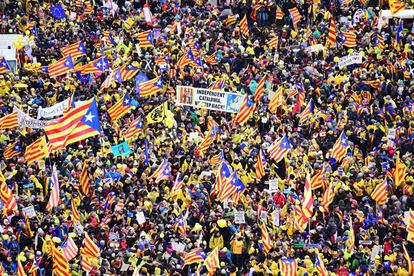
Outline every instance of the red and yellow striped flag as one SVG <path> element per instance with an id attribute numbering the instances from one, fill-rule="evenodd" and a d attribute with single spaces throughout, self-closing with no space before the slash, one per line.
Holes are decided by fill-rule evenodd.
<path id="1" fill-rule="evenodd" d="M 18 114 L 17 112 L 13 112 L 15 113 L 8 114 L 1 118 L 0 119 L 0 129 L 7 129 L 14 128 L 18 126 Z"/>
<path id="2" fill-rule="evenodd" d="M 276 112 L 278 107 L 282 105 L 283 97 L 283 88 L 280 84 L 278 88 L 275 93 L 275 94 L 268 104 L 268 108 L 271 113 L 275 113 Z"/>
<path id="3" fill-rule="evenodd" d="M 414 267 L 413 262 L 412 262 L 409 254 L 408 253 L 406 248 L 404 244 L 403 245 L 404 256 L 405 258 L 407 263 L 407 267 L 408 275 L 414 275 Z"/>
<path id="4" fill-rule="evenodd" d="M 229 14 L 226 20 L 223 25 L 224 28 L 226 28 L 236 23 L 236 18 L 234 16 L 230 15 Z"/>
<path id="5" fill-rule="evenodd" d="M 406 173 L 407 168 L 403 161 L 402 163 L 399 157 L 397 157 L 396 162 L 396 167 L 394 172 L 394 176 L 395 184 L 397 187 L 401 185 L 405 179 Z"/>
<path id="6" fill-rule="evenodd" d="M 316 174 L 311 178 L 311 185 L 313 190 L 316 189 L 321 188 L 325 188 L 325 182 L 323 178 L 323 170 L 321 169 L 322 170 L 318 170 Z"/>
<path id="7" fill-rule="evenodd" d="M 83 194 L 87 196 L 89 195 L 89 181 L 87 171 L 86 161 L 84 161 L 82 166 L 82 170 L 80 175 L 80 179 L 81 187 Z"/>
<path id="8" fill-rule="evenodd" d="M 60 250 L 53 245 L 53 271 L 54 275 L 65 276 L 69 276 L 70 274 L 69 268 L 69 264 L 68 262 Z"/>
<path id="9" fill-rule="evenodd" d="M 9 188 L 8 187 L 4 179 L 1 180 L 0 193 L 0 197 L 1 199 L 4 203 L 4 209 L 7 211 L 16 211 L 17 209 L 17 203 L 15 198 L 13 194 L 11 189 Z"/>
<path id="10" fill-rule="evenodd" d="M 214 248 L 212 252 L 208 255 L 204 261 L 204 264 L 209 272 L 210 273 L 214 273 L 215 270 L 220 266 L 219 259 L 219 250 L 217 246 L 216 248 Z"/>
<path id="11" fill-rule="evenodd" d="M 261 232 L 261 240 L 263 247 L 263 251 L 266 256 L 272 247 L 272 240 L 266 226 L 264 222 L 262 222 L 260 226 Z"/>
<path id="12" fill-rule="evenodd" d="M 20 276 L 26 276 L 26 273 L 24 268 L 22 264 L 21 265 L 20 255 L 18 255 L 17 258 L 17 275 Z"/>
<path id="13" fill-rule="evenodd" d="M 405 9 L 405 5 L 404 2 L 397 0 L 389 0 L 389 4 L 392 16 L 404 10 Z"/>
<path id="14" fill-rule="evenodd" d="M 279 6 L 277 6 L 276 13 L 276 20 L 283 20 L 284 15 L 285 15 Z"/>
<path id="15" fill-rule="evenodd" d="M 257 86 L 255 92 L 253 99 L 257 104 L 260 100 L 265 91 L 265 89 L 266 75 L 264 75 L 259 81 Z"/>
<path id="16" fill-rule="evenodd" d="M 239 23 L 240 30 L 242 34 L 242 35 L 247 36 L 249 35 L 249 29 L 247 21 L 247 19 L 246 14 L 241 21 Z"/>
<path id="17" fill-rule="evenodd" d="M 278 39 L 279 41 L 278 37 L 274 37 L 276 38 L 273 38 L 267 41 L 266 43 L 268 46 L 268 47 L 272 49 L 272 48 L 276 48 L 277 50 L 278 44 Z"/>
<path id="18" fill-rule="evenodd" d="M 335 46 L 337 34 L 334 20 L 331 20 L 330 22 L 329 31 L 326 43 L 327 45 L 327 46 L 331 48 Z"/>
<path id="19" fill-rule="evenodd" d="M 42 159 L 46 157 L 48 157 L 49 153 L 48 153 L 46 140 L 45 136 L 42 136 L 34 142 L 28 146 L 27 146 L 25 151 L 24 156 L 28 165 L 32 163 L 36 160 Z"/>
<path id="20" fill-rule="evenodd" d="M 388 189 L 387 184 L 388 186 L 387 180 L 387 176 L 381 183 L 376 186 L 374 190 L 371 194 L 371 198 L 376 201 L 377 204 L 382 205 L 386 203 L 388 199 Z"/>
<path id="21" fill-rule="evenodd" d="M 333 202 L 335 194 L 334 191 L 334 187 L 332 182 L 330 182 L 329 185 L 325 191 L 322 198 L 321 206 L 319 207 L 320 211 L 325 213 L 329 212 L 329 208 L 328 210 L 329 205 Z"/>
<path id="22" fill-rule="evenodd" d="M 71 208 L 72 216 L 74 220 L 79 222 L 80 220 L 80 215 L 77 209 L 76 203 L 75 202 L 73 197 L 71 200 Z"/>
<path id="23" fill-rule="evenodd" d="M 85 231 L 85 236 L 83 241 L 83 245 L 81 249 L 80 248 L 81 254 L 81 255 L 87 257 L 91 258 L 98 257 L 100 252 L 100 250 L 99 248 L 89 236 Z"/>
<path id="24" fill-rule="evenodd" d="M 348 238 L 345 242 L 346 247 L 348 252 L 352 252 L 354 250 L 355 246 L 355 236 L 352 222 L 352 218 L 350 218 L 349 225 L 349 229 Z"/>

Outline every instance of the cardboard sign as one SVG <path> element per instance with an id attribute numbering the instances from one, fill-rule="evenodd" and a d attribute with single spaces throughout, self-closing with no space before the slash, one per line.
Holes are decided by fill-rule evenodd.
<path id="1" fill-rule="evenodd" d="M 272 179 L 270 180 L 269 181 L 269 191 L 270 193 L 274 193 L 279 191 L 278 182 L 278 180 L 276 179 Z"/>
<path id="2" fill-rule="evenodd" d="M 31 218 L 36 217 L 36 212 L 34 208 L 34 206 L 29 206 L 22 209 L 22 210 L 25 215 L 27 215 L 28 218 Z"/>
<path id="3" fill-rule="evenodd" d="M 267 218 L 268 212 L 266 211 L 261 210 L 260 215 L 260 220 L 261 220 L 267 223 Z"/>
<path id="4" fill-rule="evenodd" d="M 235 224 L 244 224 L 245 222 L 245 212 L 243 211 L 235 211 L 234 214 L 234 220 Z"/>

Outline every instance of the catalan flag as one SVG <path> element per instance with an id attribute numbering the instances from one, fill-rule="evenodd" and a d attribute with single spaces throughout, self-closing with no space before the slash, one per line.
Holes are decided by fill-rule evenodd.
<path id="1" fill-rule="evenodd" d="M 206 255 L 202 249 L 198 248 L 197 248 L 188 253 L 183 257 L 184 265 L 189 265 L 195 263 L 201 262 L 205 260 L 206 259 Z"/>
<path id="2" fill-rule="evenodd" d="M 87 0 L 87 1 L 84 2 L 85 5 L 84 10 L 84 14 L 85 14 L 89 15 L 93 13 L 93 7 L 91 2 Z"/>
<path id="3" fill-rule="evenodd" d="M 69 236 L 68 237 L 64 243 L 62 244 L 61 248 L 63 255 L 68 262 L 71 260 L 76 256 L 78 252 L 78 248 L 75 243 L 73 239 Z"/>
<path id="4" fill-rule="evenodd" d="M 304 213 L 304 214 L 308 219 L 312 217 L 313 213 L 314 205 L 313 207 L 314 202 L 312 194 L 312 188 L 310 183 L 309 176 L 306 177 L 306 178 L 304 190 L 304 195 L 302 205 L 302 210 Z"/>
<path id="5" fill-rule="evenodd" d="M 0 57 L 0 74 L 3 73 L 7 72 L 11 70 L 11 68 L 7 62 L 5 58 L 6 57 Z"/>
<path id="6" fill-rule="evenodd" d="M 16 112 L 5 115 L 1 118 L 0 119 L 0 129 L 7 129 L 14 128 L 18 126 L 18 113 Z"/>
<path id="7" fill-rule="evenodd" d="M 299 123 L 302 124 L 309 118 L 314 114 L 314 102 L 311 98 L 308 104 L 305 109 L 301 112 L 300 116 Z"/>
<path id="8" fill-rule="evenodd" d="M 87 169 L 87 165 L 85 160 L 82 165 L 82 171 L 81 169 L 80 179 L 81 189 L 84 195 L 87 196 L 89 195 L 89 179 Z"/>
<path id="9" fill-rule="evenodd" d="M 255 92 L 253 100 L 257 103 L 259 102 L 261 98 L 265 91 L 265 88 L 266 76 L 263 76 L 259 81 L 257 86 Z"/>
<path id="10" fill-rule="evenodd" d="M 249 35 L 249 29 L 247 21 L 247 19 L 246 14 L 241 21 L 239 23 L 239 27 L 242 35 L 247 36 Z"/>
<path id="11" fill-rule="evenodd" d="M 279 38 L 277 37 L 275 37 L 271 39 L 266 42 L 266 43 L 268 46 L 268 47 L 272 49 L 273 48 L 277 49 L 278 45 Z"/>
<path id="12" fill-rule="evenodd" d="M 263 221 L 260 225 L 261 233 L 261 240 L 263 247 L 263 251 L 266 256 L 272 247 L 272 241 L 270 235 L 264 222 Z"/>
<path id="13" fill-rule="evenodd" d="M 330 154 L 331 157 L 335 159 L 338 163 L 347 155 L 348 143 L 348 139 L 345 133 L 343 131 L 338 138 L 338 139 L 334 145 Z"/>
<path id="14" fill-rule="evenodd" d="M 219 251 L 218 247 L 215 247 L 206 258 L 204 261 L 204 264 L 209 272 L 210 273 L 215 273 L 213 272 L 217 269 L 216 268 L 220 267 L 219 258 Z"/>
<path id="15" fill-rule="evenodd" d="M 130 97 L 128 93 L 126 93 L 119 101 L 108 109 L 108 113 L 111 119 L 111 121 L 116 121 L 127 113 L 132 109 L 131 101 Z"/>
<path id="16" fill-rule="evenodd" d="M 186 234 L 186 224 L 184 219 L 182 213 L 180 213 L 173 225 L 173 227 L 180 235 L 185 236 Z"/>
<path id="17" fill-rule="evenodd" d="M 116 196 L 115 192 L 112 192 L 108 193 L 108 194 L 102 207 L 102 210 L 106 211 L 110 211 L 111 209 L 112 204 L 115 202 Z"/>
<path id="18" fill-rule="evenodd" d="M 221 186 L 221 190 L 218 192 L 218 196 L 217 199 L 222 202 L 228 199 L 234 195 L 234 194 L 238 189 L 238 187 L 244 187 L 242 181 L 238 178 L 237 173 L 238 172 L 234 171 L 227 181 L 225 181 L 223 186 Z"/>
<path id="19" fill-rule="evenodd" d="M 92 271 L 94 267 L 94 265 L 92 261 L 92 258 L 84 256 L 82 256 L 81 259 L 81 266 L 84 271 L 88 272 L 88 273 Z"/>
<path id="20" fill-rule="evenodd" d="M 131 123 L 125 133 L 124 136 L 125 139 L 130 139 L 143 132 L 143 119 L 140 117 L 131 122 Z"/>
<path id="21" fill-rule="evenodd" d="M 329 273 L 325 267 L 324 263 L 318 250 L 316 250 L 315 253 L 315 263 L 316 271 L 318 271 L 321 276 L 329 276 Z"/>
<path id="22" fill-rule="evenodd" d="M 53 274 L 56 275 L 70 275 L 69 267 L 69 263 L 68 262 L 65 258 L 61 251 L 53 245 L 53 270 Z"/>
<path id="23" fill-rule="evenodd" d="M 344 46 L 351 48 L 357 47 L 357 37 L 355 33 L 350 31 L 348 32 L 344 32 L 340 34 L 340 39 Z"/>
<path id="24" fill-rule="evenodd" d="M 99 134 L 101 130 L 96 102 L 96 99 L 91 99 L 84 104 L 72 109 L 62 117 L 56 120 L 51 121 L 48 126 L 45 127 L 44 130 L 48 138 L 49 152 L 51 152 L 63 149 L 68 145 L 88 138 Z"/>
<path id="25" fill-rule="evenodd" d="M 162 91 L 163 87 L 163 81 L 161 76 L 157 77 L 148 81 L 140 83 L 139 86 L 139 97 L 146 97 L 154 95 Z"/>
<path id="26" fill-rule="evenodd" d="M 183 186 L 183 181 L 180 174 L 181 173 L 177 174 L 176 179 L 174 182 L 172 189 L 172 191 L 176 191 L 180 190 Z"/>
<path id="27" fill-rule="evenodd" d="M 262 148 L 260 148 L 257 158 L 257 159 L 255 167 L 256 171 L 256 179 L 259 180 L 265 175 L 265 171 L 264 169 L 267 162 L 264 152 Z"/>
<path id="28" fill-rule="evenodd" d="M 209 160 L 210 165 L 214 166 L 220 164 L 223 160 L 224 162 L 224 154 L 223 150 L 219 150 L 221 151 L 217 154 L 212 156 Z"/>
<path id="29" fill-rule="evenodd" d="M 286 135 L 284 135 L 280 140 L 276 141 L 268 148 L 267 152 L 271 158 L 275 160 L 275 162 L 280 162 L 287 154 L 292 148 L 292 147 Z"/>
<path id="30" fill-rule="evenodd" d="M 224 28 L 226 28 L 236 23 L 236 18 L 234 16 L 230 15 L 229 14 L 226 20 L 223 25 Z"/>
<path id="31" fill-rule="evenodd" d="M 230 177 L 232 173 L 231 171 L 231 167 L 226 161 L 222 161 L 218 170 L 217 176 L 216 179 L 216 183 L 213 190 L 211 191 L 211 195 L 218 195 L 218 194 L 222 189 Z"/>
<path id="32" fill-rule="evenodd" d="M 17 209 L 17 202 L 12 192 L 12 191 L 7 185 L 4 179 L 4 177 L 5 176 L 1 175 L 3 179 L 1 180 L 0 181 L 0 197 L 3 202 L 4 202 L 4 206 L 5 210 L 10 211 L 16 211 Z"/>
<path id="33" fill-rule="evenodd" d="M 184 56 L 181 56 L 176 65 L 177 65 L 177 68 L 182 69 L 187 65 L 194 65 L 195 63 L 195 58 L 193 53 L 190 48 L 190 50 L 186 51 L 183 55 Z"/>
<path id="34" fill-rule="evenodd" d="M 388 188 L 387 177 L 379 184 L 378 184 L 372 192 L 371 194 L 371 198 L 376 201 L 377 204 L 382 205 L 386 203 L 388 199 Z"/>
<path id="35" fill-rule="evenodd" d="M 293 276 L 297 275 L 297 263 L 296 259 L 281 258 L 279 261 L 279 267 L 281 275 L 282 276 Z"/>
<path id="36" fill-rule="evenodd" d="M 72 216 L 74 220 L 75 221 L 80 222 L 80 215 L 77 209 L 76 203 L 75 202 L 73 197 L 71 200 L 71 210 Z"/>
<path id="37" fill-rule="evenodd" d="M 164 160 L 162 164 L 155 170 L 153 174 L 149 176 L 149 179 L 151 179 L 155 178 L 155 183 L 159 183 L 161 181 L 165 179 L 168 179 L 171 175 L 171 170 L 170 163 L 166 160 Z"/>
<path id="38" fill-rule="evenodd" d="M 128 80 L 132 78 L 139 72 L 139 68 L 136 67 L 130 64 L 125 64 L 116 70 L 116 72 L 113 78 L 118 82 L 121 83 Z"/>
<path id="39" fill-rule="evenodd" d="M 248 95 L 246 95 L 240 107 L 238 112 L 233 121 L 233 127 L 235 123 L 243 124 L 248 121 L 248 120 L 254 112 L 256 107 L 256 104 L 252 101 Z"/>
<path id="40" fill-rule="evenodd" d="M 225 80 L 220 80 L 222 81 L 214 81 L 209 87 L 209 89 L 214 90 L 222 90 L 224 86 L 225 82 Z"/>
<path id="41" fill-rule="evenodd" d="M 405 5 L 403 1 L 397 0 L 389 0 L 389 4 L 392 16 L 404 10 L 405 9 Z"/>
<path id="42" fill-rule="evenodd" d="M 407 267 L 408 275 L 414 275 L 414 266 L 409 254 L 408 253 L 406 248 L 404 244 L 403 245 L 404 258 L 405 258 L 407 263 Z"/>
<path id="43" fill-rule="evenodd" d="M 376 36 L 374 38 L 373 44 L 378 50 L 382 51 L 385 47 L 385 43 L 381 35 L 380 34 L 376 34 Z"/>
<path id="44" fill-rule="evenodd" d="M 102 32 L 103 38 L 101 39 L 105 42 L 113 44 L 111 45 L 116 45 L 116 43 L 113 36 L 111 31 L 104 31 Z"/>
<path id="45" fill-rule="evenodd" d="M 142 32 L 141 32 L 137 34 L 138 39 L 139 43 L 139 46 L 142 48 L 151 47 L 154 45 L 153 38 L 153 34 L 151 30 L 146 31 Z"/>
<path id="46" fill-rule="evenodd" d="M 81 67 L 79 70 L 81 74 L 98 73 L 102 73 L 109 69 L 109 62 L 107 57 L 105 56 L 103 56 Z"/>
<path id="47" fill-rule="evenodd" d="M 64 57 L 58 61 L 48 66 L 48 72 L 50 77 L 56 77 L 67 73 L 73 69 L 75 67 L 74 66 L 71 55 Z"/>
<path id="48" fill-rule="evenodd" d="M 396 187 L 401 186 L 405 179 L 407 168 L 403 161 L 402 163 L 401 160 L 397 155 L 396 163 L 396 167 L 394 173 L 394 177 Z"/>
<path id="49" fill-rule="evenodd" d="M 325 213 L 329 212 L 329 208 L 328 210 L 329 205 L 333 202 L 335 194 L 334 189 L 333 183 L 331 182 L 330 182 L 327 188 L 324 192 L 322 199 L 320 209 L 319 207 L 320 211 Z"/>
<path id="50" fill-rule="evenodd" d="M 48 203 L 47 204 L 46 209 L 50 211 L 51 210 L 59 205 L 59 203 L 60 197 L 59 199 L 60 190 L 57 171 L 56 166 L 53 166 L 51 178 L 48 178 L 48 181 L 50 186 L 49 190 L 51 191 Z"/>
<path id="51" fill-rule="evenodd" d="M 217 65 L 218 63 L 216 59 L 216 52 L 214 52 L 214 53 L 207 57 L 206 62 L 207 64 L 212 65 Z"/>
<path id="52" fill-rule="evenodd" d="M 21 153 L 21 149 L 17 142 L 14 142 L 14 143 L 8 146 L 4 149 L 3 155 L 5 159 L 10 159 L 17 155 Z"/>
<path id="53" fill-rule="evenodd" d="M 205 150 L 207 150 L 211 144 L 215 141 L 217 134 L 217 128 L 212 128 L 209 132 L 204 140 L 196 147 L 195 152 L 200 153 L 198 154 L 203 155 Z"/>
<path id="54" fill-rule="evenodd" d="M 91 258 L 98 257 L 100 253 L 100 249 L 99 248 L 95 243 L 89 236 L 85 231 L 85 236 L 83 242 L 82 248 L 79 250 L 81 251 L 81 255 L 87 257 Z"/>
<path id="55" fill-rule="evenodd" d="M 289 8 L 289 12 L 291 16 L 292 21 L 294 26 L 296 26 L 298 22 L 299 22 L 302 17 L 299 12 L 297 8 L 295 7 L 290 9 Z"/>
<path id="56" fill-rule="evenodd" d="M 408 219 L 408 223 L 406 229 L 408 233 L 413 233 L 414 235 L 414 211 L 410 210 L 409 213 Z"/>
<path id="57" fill-rule="evenodd" d="M 111 72 L 107 77 L 103 83 L 101 84 L 100 89 L 100 90 L 104 90 L 102 89 L 109 87 L 113 82 L 114 84 L 115 78 L 114 79 L 115 75 L 116 74 L 118 73 L 118 70 L 115 70 Z"/>
<path id="58" fill-rule="evenodd" d="M 324 188 L 325 186 L 325 182 L 323 174 L 323 170 L 321 169 L 320 171 L 319 169 L 311 179 L 310 181 L 311 183 L 312 189 Z"/>
<path id="59" fill-rule="evenodd" d="M 73 58 L 71 59 L 75 59 L 81 56 L 86 55 L 86 50 L 83 42 L 81 41 L 78 42 L 63 48 L 61 50 L 62 55 L 65 57 L 70 55 Z"/>
<path id="60" fill-rule="evenodd" d="M 335 46 L 337 33 L 336 32 L 336 28 L 334 20 L 333 19 L 330 21 L 329 30 L 329 31 L 326 43 L 329 48 L 331 48 Z"/>
<path id="61" fill-rule="evenodd" d="M 35 160 L 39 160 L 49 156 L 49 154 L 47 149 L 46 136 L 42 136 L 34 142 L 28 146 L 26 148 L 24 156 L 28 165 L 32 164 Z"/>
<path id="62" fill-rule="evenodd" d="M 349 231 L 347 239 L 345 242 L 346 247 L 348 252 L 353 252 L 353 251 L 355 247 L 355 236 L 353 227 L 352 222 L 352 217 L 349 221 Z"/>
<path id="63" fill-rule="evenodd" d="M 278 87 L 278 88 L 275 93 L 273 97 L 270 101 L 268 105 L 268 108 L 270 112 L 274 113 L 276 112 L 278 107 L 282 105 L 283 97 L 283 88 L 280 84 Z"/>
<path id="64" fill-rule="evenodd" d="M 20 253 L 17 257 L 17 276 L 26 276 L 26 273 L 24 268 L 22 264 L 21 265 L 21 260 L 20 260 L 21 258 Z"/>
<path id="65" fill-rule="evenodd" d="M 283 12 L 279 6 L 277 6 L 276 13 L 276 20 L 283 20 L 285 14 Z"/>

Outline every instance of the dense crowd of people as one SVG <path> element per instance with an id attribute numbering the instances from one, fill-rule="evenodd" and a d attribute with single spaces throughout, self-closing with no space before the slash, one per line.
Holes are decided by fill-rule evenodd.
<path id="1" fill-rule="evenodd" d="M 5 0 L 0 3 L 0 34 L 20 34 L 16 47 L 17 68 L 0 73 L 0 118 L 15 112 L 14 107 L 36 119 L 39 109 L 53 106 L 69 98 L 76 103 L 96 98 L 101 130 L 99 134 L 69 145 L 29 164 L 24 157 L 25 149 L 45 133 L 42 128 L 1 128 L 0 151 L 7 156 L 11 144 L 18 152 L 10 158 L 2 158 L 1 171 L 4 176 L 0 181 L 13 193 L 18 208 L 9 209 L 3 200 L 0 227 L 0 270 L 3 275 L 51 275 L 56 272 L 57 252 L 65 252 L 69 236 L 79 250 L 69 261 L 68 275 L 203 275 L 286 275 L 280 259 L 296 260 L 293 275 L 414 275 L 408 256 L 414 259 L 414 239 L 408 234 L 409 211 L 414 208 L 414 173 L 413 142 L 414 128 L 413 19 L 381 18 L 381 11 L 390 9 L 386 1 L 226 1 L 215 6 L 204 1 L 183 0 L 153 1 L 98 0 L 84 1 Z M 256 102 L 255 110 L 245 123 L 234 122 L 238 114 L 177 105 L 175 92 L 178 85 L 208 89 L 220 82 L 220 90 L 254 96 L 263 77 L 265 92 Z M 61 48 L 83 41 L 86 53 L 74 60 L 74 70 L 53 78 L 43 69 L 62 58 Z M 222 167 L 225 162 L 244 185 L 243 193 L 226 200 L 219 200 L 216 190 Z M 125 141 L 124 135 L 131 123 L 138 118 L 145 120 L 143 130 L 128 142 L 132 154 L 117 156 L 110 148 Z M 298 223 L 298 213 L 306 197 L 305 183 L 319 173 L 322 185 L 312 188 L 312 212 L 304 224 Z M 149 97 L 140 97 L 138 75 L 150 80 L 161 76 L 163 90 Z M 218 248 L 219 263 L 212 272 L 207 262 L 186 263 L 187 254 L 200 250 L 208 256 Z M 108 110 L 123 97 L 128 92 L 134 107 L 118 120 L 111 120 Z M 112 71 L 130 63 L 139 71 L 135 77 L 103 85 Z M 100 73 L 81 75 L 76 68 L 104 56 L 108 58 L 109 68 Z M 292 147 L 280 161 L 269 156 L 267 149 L 286 134 Z M 164 118 L 148 125 L 148 114 L 166 101 L 172 126 Z M 55 165 L 60 188 L 57 207 L 47 208 L 54 187 L 49 186 Z M 347 140 L 345 157 L 338 160 L 331 156 L 342 134 Z M 84 250 L 87 236 L 100 249 L 97 257 L 86 259 Z M 166 160 L 172 170 L 158 182 L 151 176 Z M 141 48 L 138 34 L 148 30 L 152 31 L 153 46 Z M 217 134 L 208 148 L 201 153 L 198 146 L 212 131 L 212 124 Z M 263 148 L 266 160 L 263 177 L 257 177 L 258 154 Z M 202 61 L 181 66 L 180 59 L 190 51 Z M 386 183 L 385 198 L 379 202 L 371 194 L 382 183 Z M 363 62 L 340 65 L 341 58 L 350 55 L 359 56 Z M 268 109 L 277 90 L 281 93 L 281 102 L 275 110 Z M 59 4 L 65 12 L 63 20 L 50 11 Z M 301 115 L 312 100 L 314 109 L 304 121 Z M 89 190 L 85 193 L 81 177 L 85 166 Z M 242 211 L 245 222 L 235 222 L 234 213 Z M 266 248 L 263 231 L 270 235 L 270 248 Z M 247 19 L 248 33 L 239 26 L 243 18 Z M 328 204 L 324 198 L 330 188 L 333 199 Z M 354 45 L 346 44 L 350 33 L 355 35 Z M 34 206 L 33 216 L 25 213 L 29 206 Z M 269 182 L 276 182 L 277 189 L 270 191 Z M 269 46 L 268 41 L 277 38 L 276 46 Z M 74 204 L 81 218 L 74 218 Z M 294 7 L 301 17 L 295 22 Z M 333 43 L 328 43 L 333 30 L 335 34 Z M 412 2 L 407 1 L 404 8 L 409 9 Z M 405 169 L 399 176 L 398 165 Z M 211 160 L 219 154 L 220 162 Z"/>

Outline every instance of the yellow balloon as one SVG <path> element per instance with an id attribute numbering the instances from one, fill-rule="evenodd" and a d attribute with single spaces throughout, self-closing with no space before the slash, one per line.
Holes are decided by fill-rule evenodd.
<path id="1" fill-rule="evenodd" d="M 221 219 L 217 221 L 218 226 L 221 228 L 225 227 L 227 225 L 225 220 Z"/>
<path id="2" fill-rule="evenodd" d="M 334 57 L 333 61 L 334 59 L 334 62 L 339 62 L 339 57 Z"/>

